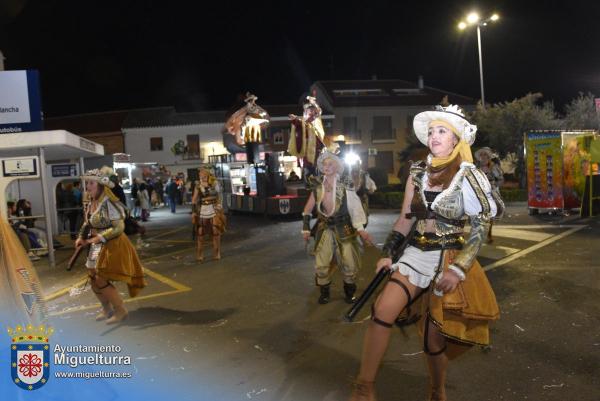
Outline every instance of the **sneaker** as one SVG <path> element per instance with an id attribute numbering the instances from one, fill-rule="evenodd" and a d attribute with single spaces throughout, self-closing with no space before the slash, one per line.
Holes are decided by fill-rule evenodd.
<path id="1" fill-rule="evenodd" d="M 32 252 L 30 251 L 28 254 L 29 259 L 32 261 L 36 261 L 40 260 L 40 257 L 39 257 Z"/>

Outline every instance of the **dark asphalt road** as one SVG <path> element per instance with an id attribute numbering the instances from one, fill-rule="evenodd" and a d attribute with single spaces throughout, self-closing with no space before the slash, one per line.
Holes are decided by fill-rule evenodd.
<path id="1" fill-rule="evenodd" d="M 350 382 L 358 369 L 361 345 L 368 314 L 366 309 L 352 325 L 340 319 L 348 307 L 343 300 L 340 274 L 334 283 L 332 303 L 322 306 L 317 304 L 312 260 L 305 252 L 300 236 L 300 221 L 267 219 L 257 216 L 230 216 L 230 228 L 223 241 L 222 261 L 195 264 L 187 210 L 173 216 L 160 210 L 154 214 L 140 252 L 147 268 L 161 276 L 151 276 L 143 294 L 153 297 L 127 303 L 131 317 L 121 326 L 110 328 L 93 320 L 93 309 L 71 310 L 67 308 L 91 305 L 95 301 L 88 287 L 80 295 L 74 290 L 49 302 L 54 324 L 62 330 L 80 330 L 88 342 L 122 343 L 134 358 L 139 379 L 151 384 L 164 375 L 174 375 L 189 387 L 189 400 L 257 400 L 286 401 L 347 400 Z M 448 400 L 474 401 L 509 400 L 594 401 L 600 399 L 600 220 L 541 216 L 529 218 L 522 204 L 509 209 L 510 216 L 496 227 L 496 242 L 483 248 L 481 263 L 488 266 L 511 254 L 521 256 L 487 272 L 503 312 L 500 320 L 492 326 L 492 350 L 474 349 L 450 365 L 448 380 Z M 427 374 L 416 329 L 412 326 L 404 334 L 396 328 L 377 383 L 380 400 L 425 400 Z M 47 295 L 70 285 L 85 273 L 82 267 L 68 273 L 60 267 L 52 271 L 40 264 L 38 268 Z M 378 243 L 383 241 L 398 211 L 375 211 L 368 226 Z M 358 284 L 362 289 L 370 280 L 377 251 L 367 247 Z M 167 278 L 192 289 L 174 292 L 172 283 Z M 59 260 L 67 259 L 67 250 L 59 255 Z M 542 241 L 547 245 L 528 252 Z"/>

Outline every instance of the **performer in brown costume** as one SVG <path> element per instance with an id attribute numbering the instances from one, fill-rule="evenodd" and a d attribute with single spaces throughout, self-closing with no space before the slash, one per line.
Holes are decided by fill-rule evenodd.
<path id="1" fill-rule="evenodd" d="M 101 312 L 96 316 L 96 320 L 106 320 L 106 324 L 114 324 L 120 322 L 126 318 L 128 313 L 119 293 L 111 281 L 121 281 L 126 282 L 130 297 L 135 297 L 146 285 L 143 268 L 135 249 L 124 232 L 124 226 L 125 212 L 124 207 L 110 189 L 115 185 L 110 179 L 113 170 L 105 166 L 101 169 L 88 170 L 82 178 L 86 181 L 87 201 L 84 208 L 84 223 L 75 244 L 76 247 L 89 245 L 86 265 L 91 282 L 91 286 L 102 306 Z"/>
<path id="2" fill-rule="evenodd" d="M 488 230 L 490 220 L 503 208 L 501 199 L 493 197 L 490 184 L 484 174 L 473 165 L 470 147 L 475 138 L 476 127 L 468 122 L 459 108 L 455 106 L 444 107 L 438 106 L 437 110 L 420 113 L 415 118 L 413 124 L 417 138 L 431 150 L 427 161 L 413 164 L 407 183 L 401 214 L 384 245 L 382 257 L 377 264 L 377 271 L 388 268 L 393 272 L 373 307 L 370 322 L 365 336 L 360 370 L 351 399 L 353 401 L 375 401 L 374 381 L 389 341 L 391 328 L 401 313 L 408 313 L 416 298 L 422 303 L 420 326 L 431 383 L 429 401 L 446 401 L 445 382 L 448 362 L 474 345 L 487 345 L 489 341 L 488 323 L 499 317 L 499 311 L 494 294 L 483 270 L 475 258 Z M 463 238 L 463 228 L 468 217 L 472 228 L 467 239 Z M 407 239 L 409 243 L 400 256 L 398 254 Z"/>
<path id="3" fill-rule="evenodd" d="M 194 190 L 192 201 L 193 206 L 192 221 L 197 230 L 197 246 L 196 259 L 200 262 L 204 261 L 203 249 L 205 235 L 209 235 L 212 239 L 213 247 L 213 258 L 218 261 L 221 257 L 220 253 L 221 243 L 221 235 L 225 232 L 226 226 L 226 221 L 221 204 L 221 190 L 218 182 L 208 169 L 202 168 L 199 174 L 199 180 Z"/>

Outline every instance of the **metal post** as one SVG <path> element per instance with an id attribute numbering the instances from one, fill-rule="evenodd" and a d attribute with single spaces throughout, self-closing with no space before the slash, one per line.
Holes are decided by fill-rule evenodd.
<path id="1" fill-rule="evenodd" d="M 85 158 L 81 157 L 79 159 L 79 175 L 82 176 L 83 176 L 85 172 L 84 163 L 84 159 Z M 81 191 L 84 192 L 85 190 L 85 183 L 83 179 L 84 178 L 80 178 L 81 184 Z"/>
<path id="2" fill-rule="evenodd" d="M 55 257 L 51 218 L 51 212 L 50 208 L 47 184 L 47 167 L 45 157 L 45 153 L 44 148 L 40 147 L 39 149 L 40 171 L 40 175 L 42 186 L 42 194 L 43 198 L 45 219 L 47 240 L 49 263 L 51 268 L 55 267 Z"/>
<path id="3" fill-rule="evenodd" d="M 481 93 L 481 97 L 482 107 L 485 111 L 484 83 L 483 76 L 482 54 L 481 35 L 480 26 L 478 23 L 477 28 L 478 47 L 479 61 L 480 79 Z"/>

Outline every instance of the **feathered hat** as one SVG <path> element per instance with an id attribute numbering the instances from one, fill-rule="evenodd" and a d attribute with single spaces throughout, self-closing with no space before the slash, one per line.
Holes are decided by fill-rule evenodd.
<path id="1" fill-rule="evenodd" d="M 447 107 L 437 105 L 435 110 L 422 112 L 416 115 L 413 121 L 413 127 L 416 135 L 420 142 L 427 146 L 428 132 L 431 123 L 438 121 L 449 125 L 454 133 L 461 139 L 463 139 L 468 145 L 472 145 L 476 138 L 477 126 L 469 123 L 465 116 L 463 111 L 457 105 L 450 105 Z"/>
<path id="2" fill-rule="evenodd" d="M 114 174 L 113 169 L 107 166 L 104 166 L 100 169 L 94 169 L 86 171 L 81 177 L 83 179 L 87 181 L 95 181 L 101 184 L 110 188 L 114 188 L 115 184 L 110 178 Z"/>

